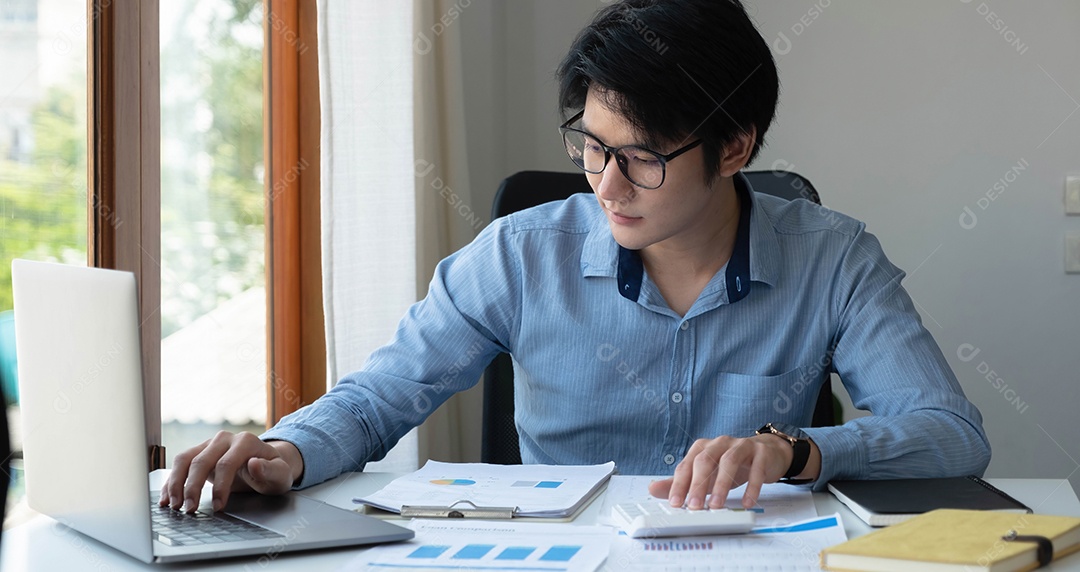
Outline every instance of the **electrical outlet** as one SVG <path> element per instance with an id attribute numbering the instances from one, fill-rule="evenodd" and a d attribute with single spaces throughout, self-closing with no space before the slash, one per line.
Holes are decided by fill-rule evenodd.
<path id="1" fill-rule="evenodd" d="M 1080 215 L 1080 176 L 1068 176 L 1066 180 L 1065 203 L 1065 213 L 1071 215 Z"/>
<path id="2" fill-rule="evenodd" d="M 1080 232 L 1070 232 L 1066 234 L 1065 251 L 1065 267 L 1066 273 L 1080 273 Z"/>

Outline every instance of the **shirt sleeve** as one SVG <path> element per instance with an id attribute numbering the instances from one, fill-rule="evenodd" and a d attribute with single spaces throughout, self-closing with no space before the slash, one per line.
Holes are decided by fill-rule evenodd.
<path id="1" fill-rule="evenodd" d="M 990 461 L 990 448 L 979 411 L 966 397 L 937 343 L 923 326 L 920 317 L 901 282 L 905 274 L 888 261 L 877 239 L 860 225 L 842 261 L 835 288 L 834 310 L 838 325 L 834 340 L 833 364 L 857 408 L 871 411 L 872 415 L 847 422 L 840 426 L 805 429 L 822 452 L 822 468 L 815 488 L 824 488 L 830 479 L 876 479 L 982 475 Z"/>
<path id="2" fill-rule="evenodd" d="M 260 437 L 264 440 L 284 440 L 297 446 L 304 460 L 304 473 L 297 488 L 306 488 L 348 471 L 361 471 L 367 462 L 382 459 L 404 434 L 419 424 L 452 395 L 474 386 L 490 360 L 507 346 L 507 341 L 517 330 L 521 297 L 520 268 L 515 257 L 514 236 L 504 218 L 490 224 L 473 242 L 437 265 L 427 296 L 408 310 L 389 343 L 372 353 L 361 369 L 342 378 L 337 385 L 315 402 L 287 416 Z"/>

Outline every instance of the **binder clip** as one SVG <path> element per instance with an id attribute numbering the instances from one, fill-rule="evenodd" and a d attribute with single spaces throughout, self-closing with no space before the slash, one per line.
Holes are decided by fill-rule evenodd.
<path id="1" fill-rule="evenodd" d="M 448 506 L 421 506 L 403 505 L 400 515 L 407 518 L 468 518 L 491 519 L 512 519 L 517 511 L 517 507 L 480 507 L 467 500 L 462 500 Z M 467 507 L 459 505 L 468 505 Z"/>

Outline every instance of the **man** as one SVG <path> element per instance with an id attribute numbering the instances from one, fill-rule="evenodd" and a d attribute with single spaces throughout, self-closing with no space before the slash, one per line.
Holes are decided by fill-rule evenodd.
<path id="1" fill-rule="evenodd" d="M 653 494 L 692 508 L 720 505 L 730 489 L 748 482 L 742 503 L 753 506 L 763 484 L 784 478 L 813 481 L 821 489 L 829 479 L 982 474 L 991 455 L 977 409 L 967 399 L 901 285 L 903 273 L 892 265 L 862 223 L 800 200 L 790 202 L 754 193 L 739 171 L 756 156 L 775 113 L 779 81 L 769 49 L 736 0 L 626 0 L 603 9 L 575 41 L 559 70 L 564 143 L 572 161 L 585 172 L 596 198 L 580 195 L 495 221 L 465 248 L 439 263 L 426 298 L 409 309 L 392 341 L 317 402 L 286 418 L 263 436 L 222 434 L 178 456 L 160 502 L 193 511 L 204 480 L 212 479 L 214 507 L 221 507 L 232 489 L 275 493 L 306 487 L 379 458 L 450 395 L 474 385 L 491 357 L 503 350 L 513 353 L 522 457 L 525 462 L 579 464 L 614 460 L 624 474 L 672 474 L 652 487 Z M 825 365 L 837 370 L 857 406 L 875 414 L 837 427 L 807 428 Z"/>

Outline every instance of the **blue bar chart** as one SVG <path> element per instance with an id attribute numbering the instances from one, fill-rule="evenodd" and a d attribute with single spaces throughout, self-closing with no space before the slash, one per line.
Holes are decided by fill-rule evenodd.
<path id="1" fill-rule="evenodd" d="M 597 526 L 581 526 L 547 523 L 487 522 L 459 522 L 416 519 L 409 524 L 417 533 L 413 541 L 379 546 L 363 552 L 352 569 L 377 570 L 498 570 L 524 572 L 595 570 L 607 557 L 613 536 L 610 528 Z"/>
<path id="2" fill-rule="evenodd" d="M 551 563 L 568 563 L 582 549 L 582 545 L 526 546 L 519 545 L 511 546 L 503 546 L 477 543 L 454 546 L 446 545 L 420 545 L 405 557 L 412 561 L 442 561 L 449 560 L 460 561 L 464 560 L 475 561 L 492 560 L 506 562 L 524 562 L 532 560 Z M 461 562 L 451 565 L 459 568 Z M 424 562 L 425 567 L 432 563 Z"/>

